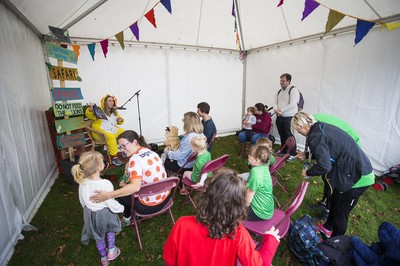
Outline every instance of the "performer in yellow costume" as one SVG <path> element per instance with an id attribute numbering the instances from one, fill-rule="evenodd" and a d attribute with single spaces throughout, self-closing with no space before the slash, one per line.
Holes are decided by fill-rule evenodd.
<path id="1" fill-rule="evenodd" d="M 110 154 L 112 158 L 112 163 L 117 166 L 119 166 L 123 164 L 119 159 L 117 155 L 118 153 L 118 147 L 116 138 L 125 130 L 117 126 L 123 124 L 124 120 L 117 112 L 117 101 L 116 97 L 106 94 L 101 100 L 101 104 L 100 109 L 104 112 L 105 116 L 104 119 L 100 118 L 102 116 L 94 111 L 93 105 L 90 105 L 86 110 L 86 117 L 94 121 L 92 125 L 92 128 L 99 131 L 104 133 L 106 137 L 108 149 Z"/>

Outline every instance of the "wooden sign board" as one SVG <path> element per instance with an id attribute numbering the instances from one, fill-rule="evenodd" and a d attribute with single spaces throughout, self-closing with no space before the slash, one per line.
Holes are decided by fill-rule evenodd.
<path id="1" fill-rule="evenodd" d="M 76 54 L 75 52 L 61 47 L 53 44 L 49 42 L 46 42 L 46 47 L 47 55 L 50 57 L 60 60 L 75 64 L 77 64 L 76 58 Z"/>
<path id="2" fill-rule="evenodd" d="M 71 43 L 69 36 L 69 34 L 68 30 L 55 27 L 49 25 L 50 34 L 54 41 L 58 42 L 67 43 Z"/>
<path id="3" fill-rule="evenodd" d="M 60 88 L 52 87 L 51 90 L 52 97 L 54 102 L 60 101 L 77 100 L 82 100 L 83 98 L 80 88 Z"/>
<path id="4" fill-rule="evenodd" d="M 49 69 L 49 73 L 50 77 L 52 80 L 77 80 L 78 74 L 77 69 L 75 68 L 68 68 L 64 67 L 52 66 L 50 71 Z"/>
<path id="5" fill-rule="evenodd" d="M 86 144 L 85 134 L 83 133 L 77 133 L 79 134 L 61 135 L 57 136 L 57 145 L 58 149 L 62 149 Z"/>
<path id="6" fill-rule="evenodd" d="M 59 120 L 55 120 L 55 124 L 56 130 L 58 134 L 78 129 L 83 128 L 85 127 L 84 120 L 83 116 L 78 116 L 80 117 L 75 117 L 67 119 Z"/>
<path id="7" fill-rule="evenodd" d="M 53 109 L 55 116 L 55 117 L 72 116 L 83 115 L 83 111 L 82 104 L 80 103 L 54 103 L 53 105 Z"/>

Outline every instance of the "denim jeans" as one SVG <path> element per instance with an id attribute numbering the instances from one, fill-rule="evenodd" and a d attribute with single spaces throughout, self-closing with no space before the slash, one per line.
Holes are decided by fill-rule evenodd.
<path id="1" fill-rule="evenodd" d="M 256 133 L 252 132 L 251 138 L 249 140 L 246 136 L 246 132 L 244 131 L 243 131 L 239 133 L 238 138 L 239 142 L 242 143 L 246 143 L 246 141 L 250 141 L 253 144 L 255 144 L 259 138 L 266 137 L 267 137 L 267 134 L 263 133 Z"/>

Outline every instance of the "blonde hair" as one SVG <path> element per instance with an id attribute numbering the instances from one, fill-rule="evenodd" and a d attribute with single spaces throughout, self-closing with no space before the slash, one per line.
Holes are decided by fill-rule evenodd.
<path id="1" fill-rule="evenodd" d="M 257 109 L 253 106 L 251 106 L 247 108 L 247 112 L 250 112 L 254 114 L 256 110 Z"/>
<path id="2" fill-rule="evenodd" d="M 80 184 L 83 182 L 84 178 L 88 177 L 88 176 L 92 175 L 98 171 L 100 165 L 104 163 L 103 160 L 103 156 L 101 153 L 93 151 L 89 151 L 89 152 L 82 153 L 80 157 L 79 162 L 78 164 L 73 166 L 71 170 L 71 172 L 73 176 L 75 181 Z"/>
<path id="3" fill-rule="evenodd" d="M 200 154 L 204 153 L 205 150 L 207 150 L 207 139 L 205 136 L 201 135 L 200 136 L 196 136 L 191 139 L 191 143 L 190 143 L 193 150 Z"/>
<path id="4" fill-rule="evenodd" d="M 186 133 L 196 132 L 197 133 L 203 133 L 203 126 L 198 115 L 194 112 L 188 112 L 184 114 L 184 120 L 183 118 L 184 126 L 183 128 Z"/>
<path id="5" fill-rule="evenodd" d="M 268 148 L 269 153 L 273 153 L 272 152 L 273 145 L 271 140 L 265 137 L 261 137 L 263 138 L 259 138 L 256 142 L 256 144 L 263 146 L 267 148 Z"/>
<path id="6" fill-rule="evenodd" d="M 252 146 L 249 151 L 249 155 L 255 158 L 260 160 L 262 164 L 268 164 L 269 162 L 270 156 L 270 152 L 269 148 L 261 144 L 256 144 Z"/>
<path id="7" fill-rule="evenodd" d="M 315 122 L 316 124 L 316 120 L 313 115 L 305 113 L 300 111 L 294 115 L 291 121 L 291 131 L 292 133 L 296 130 L 303 126 L 306 126 L 311 127 Z"/>

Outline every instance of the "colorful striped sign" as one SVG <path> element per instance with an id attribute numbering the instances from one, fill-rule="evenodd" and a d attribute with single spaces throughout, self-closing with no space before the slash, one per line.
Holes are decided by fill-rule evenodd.
<path id="1" fill-rule="evenodd" d="M 80 88 L 60 88 L 52 87 L 51 90 L 52 97 L 54 102 L 60 101 L 77 100 L 82 100 L 83 98 Z"/>
<path id="2" fill-rule="evenodd" d="M 46 47 L 47 55 L 50 57 L 60 60 L 75 64 L 77 64 L 76 55 L 76 53 L 75 52 L 61 47 L 53 44 L 49 42 L 46 42 Z"/>

